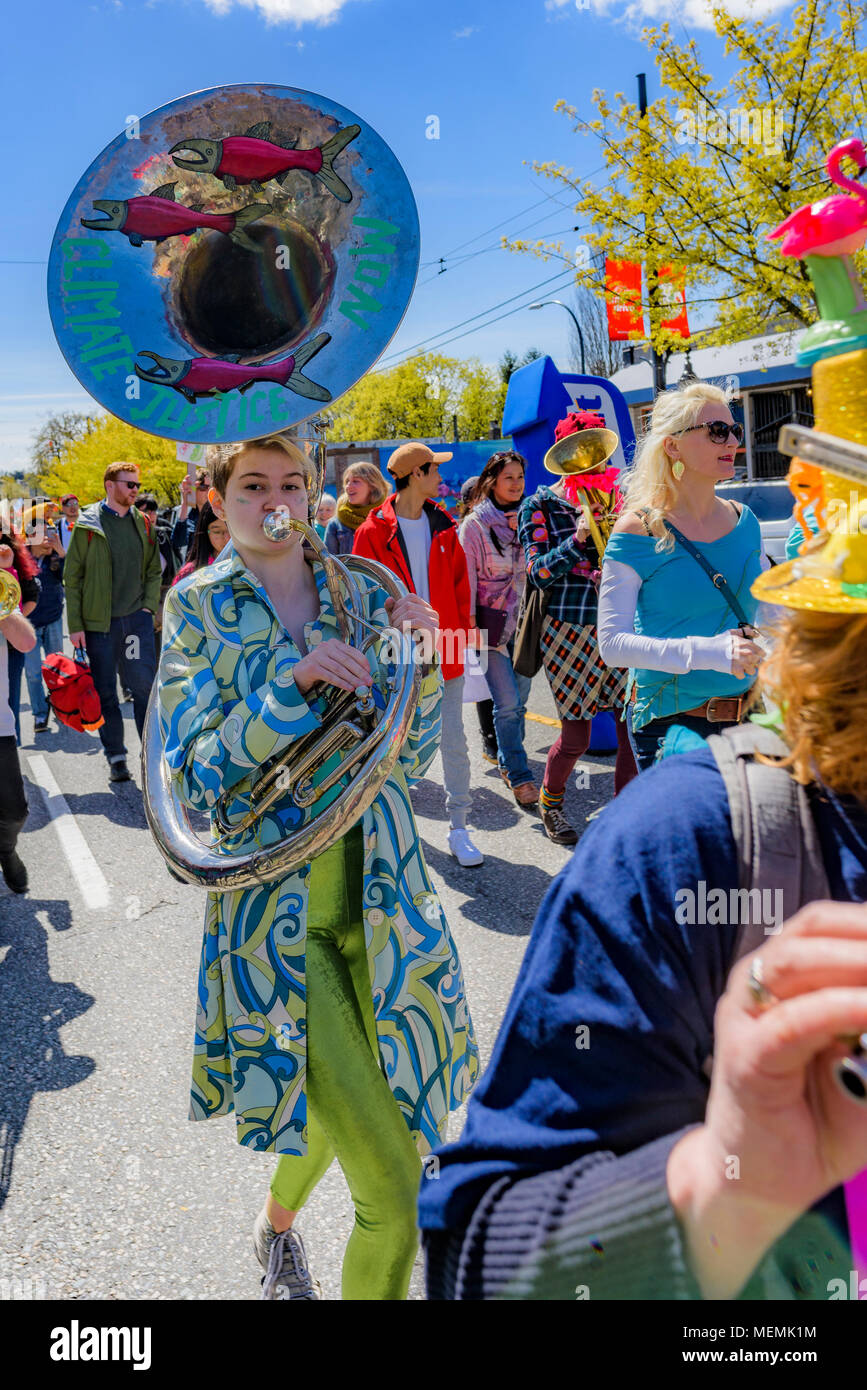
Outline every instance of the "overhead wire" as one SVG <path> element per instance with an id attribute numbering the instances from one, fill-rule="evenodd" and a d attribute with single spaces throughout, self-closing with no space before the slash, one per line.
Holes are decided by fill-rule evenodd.
<path id="1" fill-rule="evenodd" d="M 376 371 L 389 370 L 389 366 L 398 364 L 389 362 L 391 358 L 404 358 L 418 349 L 427 347 L 438 339 L 480 319 L 509 304 L 528 295 L 532 297 L 540 289 L 554 281 L 563 281 L 567 284 L 572 278 L 572 272 L 559 271 L 554 275 L 505 299 L 466 319 L 450 326 L 406 348 L 390 354 L 382 360 Z M 515 310 L 528 307 L 527 305 L 515 305 Z M 479 328 L 488 327 L 486 323 L 479 325 Z M 460 337 L 467 335 L 459 333 Z M 495 319 L 490 322 L 500 321 Z M 470 332 L 477 331 L 473 328 Z M 504 314 L 498 317 L 508 316 Z M 438 348 L 444 345 L 438 344 Z"/>

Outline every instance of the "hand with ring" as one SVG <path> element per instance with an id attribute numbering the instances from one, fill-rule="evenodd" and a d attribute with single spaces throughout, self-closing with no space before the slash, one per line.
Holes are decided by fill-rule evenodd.
<path id="1" fill-rule="evenodd" d="M 802 909 L 757 952 L 737 962 L 716 1011 L 712 1083 L 704 1124 L 686 1135 L 671 1152 L 668 1168 L 669 1193 L 686 1235 L 692 1266 L 706 1297 L 734 1297 L 768 1250 L 802 1214 L 835 1187 L 867 1168 L 867 1110 L 846 1097 L 833 1078 L 834 1063 L 850 1051 L 849 1039 L 867 1031 L 867 906 L 819 901 Z"/>

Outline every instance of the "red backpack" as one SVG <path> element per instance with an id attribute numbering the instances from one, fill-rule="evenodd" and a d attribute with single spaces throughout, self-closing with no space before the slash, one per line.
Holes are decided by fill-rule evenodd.
<path id="1" fill-rule="evenodd" d="M 59 721 L 78 731 L 95 731 L 104 723 L 99 697 L 94 686 L 86 655 L 76 650 L 75 660 L 60 653 L 54 653 L 47 656 L 42 664 L 42 673 L 52 709 Z"/>

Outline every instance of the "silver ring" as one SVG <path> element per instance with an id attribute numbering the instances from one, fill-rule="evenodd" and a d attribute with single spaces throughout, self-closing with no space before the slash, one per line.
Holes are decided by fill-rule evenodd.
<path id="1" fill-rule="evenodd" d="M 753 1002 L 761 1012 L 778 1002 L 777 998 L 768 988 L 764 982 L 761 956 L 755 956 L 751 963 L 748 979 L 748 986 Z"/>

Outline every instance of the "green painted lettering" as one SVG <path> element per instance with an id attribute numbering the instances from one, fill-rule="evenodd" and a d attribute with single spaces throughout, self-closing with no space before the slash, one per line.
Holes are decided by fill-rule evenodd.
<path id="1" fill-rule="evenodd" d="M 189 411 L 189 406 L 185 403 L 180 402 L 177 397 L 173 397 L 165 402 L 164 406 L 159 416 L 154 422 L 155 427 L 164 426 L 175 428 L 182 426 Z M 172 419 L 173 414 L 177 409 L 181 404 L 181 419 Z"/>
<path id="2" fill-rule="evenodd" d="M 399 231 L 399 227 L 395 225 L 380 219 L 355 216 L 353 219 L 353 225 L 369 228 L 387 235 L 396 235 Z"/>
<path id="3" fill-rule="evenodd" d="M 111 258 L 110 250 L 108 246 L 103 240 L 95 238 L 71 238 L 67 237 L 62 244 L 62 253 L 64 260 L 85 261 L 108 263 Z M 84 255 L 79 248 L 87 248 L 95 254 Z"/>
<path id="4" fill-rule="evenodd" d="M 261 392 L 257 392 L 250 397 L 250 411 L 249 416 L 250 424 L 261 424 L 266 422 L 261 412 L 265 405 L 266 399 L 265 393 Z"/>
<path id="5" fill-rule="evenodd" d="M 360 281 L 366 281 L 377 286 L 384 285 L 390 272 L 390 267 L 383 263 L 364 260 L 358 263 L 355 270 L 356 279 Z"/>
<path id="6" fill-rule="evenodd" d="M 269 393 L 269 410 L 272 421 L 279 424 L 285 420 L 288 413 L 288 403 L 284 391 L 278 388 L 274 388 Z"/>
<path id="7" fill-rule="evenodd" d="M 218 416 L 215 428 L 215 433 L 218 439 L 224 438 L 228 427 L 228 415 L 230 403 L 230 397 L 225 393 L 219 393 L 218 397 L 219 405 L 219 409 Z"/>
<path id="8" fill-rule="evenodd" d="M 90 281 L 86 282 L 79 282 L 64 291 L 64 300 L 79 300 L 94 297 L 101 297 L 110 292 L 112 296 L 119 287 L 118 282 L 98 281 Z"/>
<path id="9" fill-rule="evenodd" d="M 165 388 L 160 388 L 153 392 L 147 405 L 131 408 L 129 413 L 133 420 L 140 420 L 145 419 L 152 415 L 162 399 L 162 390 Z"/>
<path id="10" fill-rule="evenodd" d="M 340 312 L 358 326 L 366 330 L 370 327 L 359 312 L 362 308 L 371 312 L 379 312 L 382 307 L 381 303 L 372 297 L 362 286 L 358 286 L 353 282 L 348 287 L 349 294 L 353 295 L 358 302 L 354 304 L 344 300 L 338 306 Z"/>
<path id="11" fill-rule="evenodd" d="M 97 380 L 101 380 L 106 376 L 114 374 L 119 371 L 129 374 L 133 366 L 133 362 L 131 357 L 126 357 L 113 360 L 109 362 L 94 364 L 91 369 L 93 377 Z"/>
<path id="12" fill-rule="evenodd" d="M 103 346 L 90 346 L 81 353 L 81 361 L 87 363 L 97 357 L 105 355 L 116 351 L 134 355 L 131 339 L 127 335 L 117 336 L 113 330 L 107 328 L 100 330 L 95 327 L 92 331 L 97 332 L 112 333 L 111 341 L 103 344 Z"/>
<path id="13" fill-rule="evenodd" d="M 104 319 L 115 319 L 120 317 L 120 310 L 112 307 L 113 295 L 90 306 L 95 312 L 71 314 L 64 322 L 64 328 L 68 328 L 74 323 L 87 323 L 94 322 Z"/>

